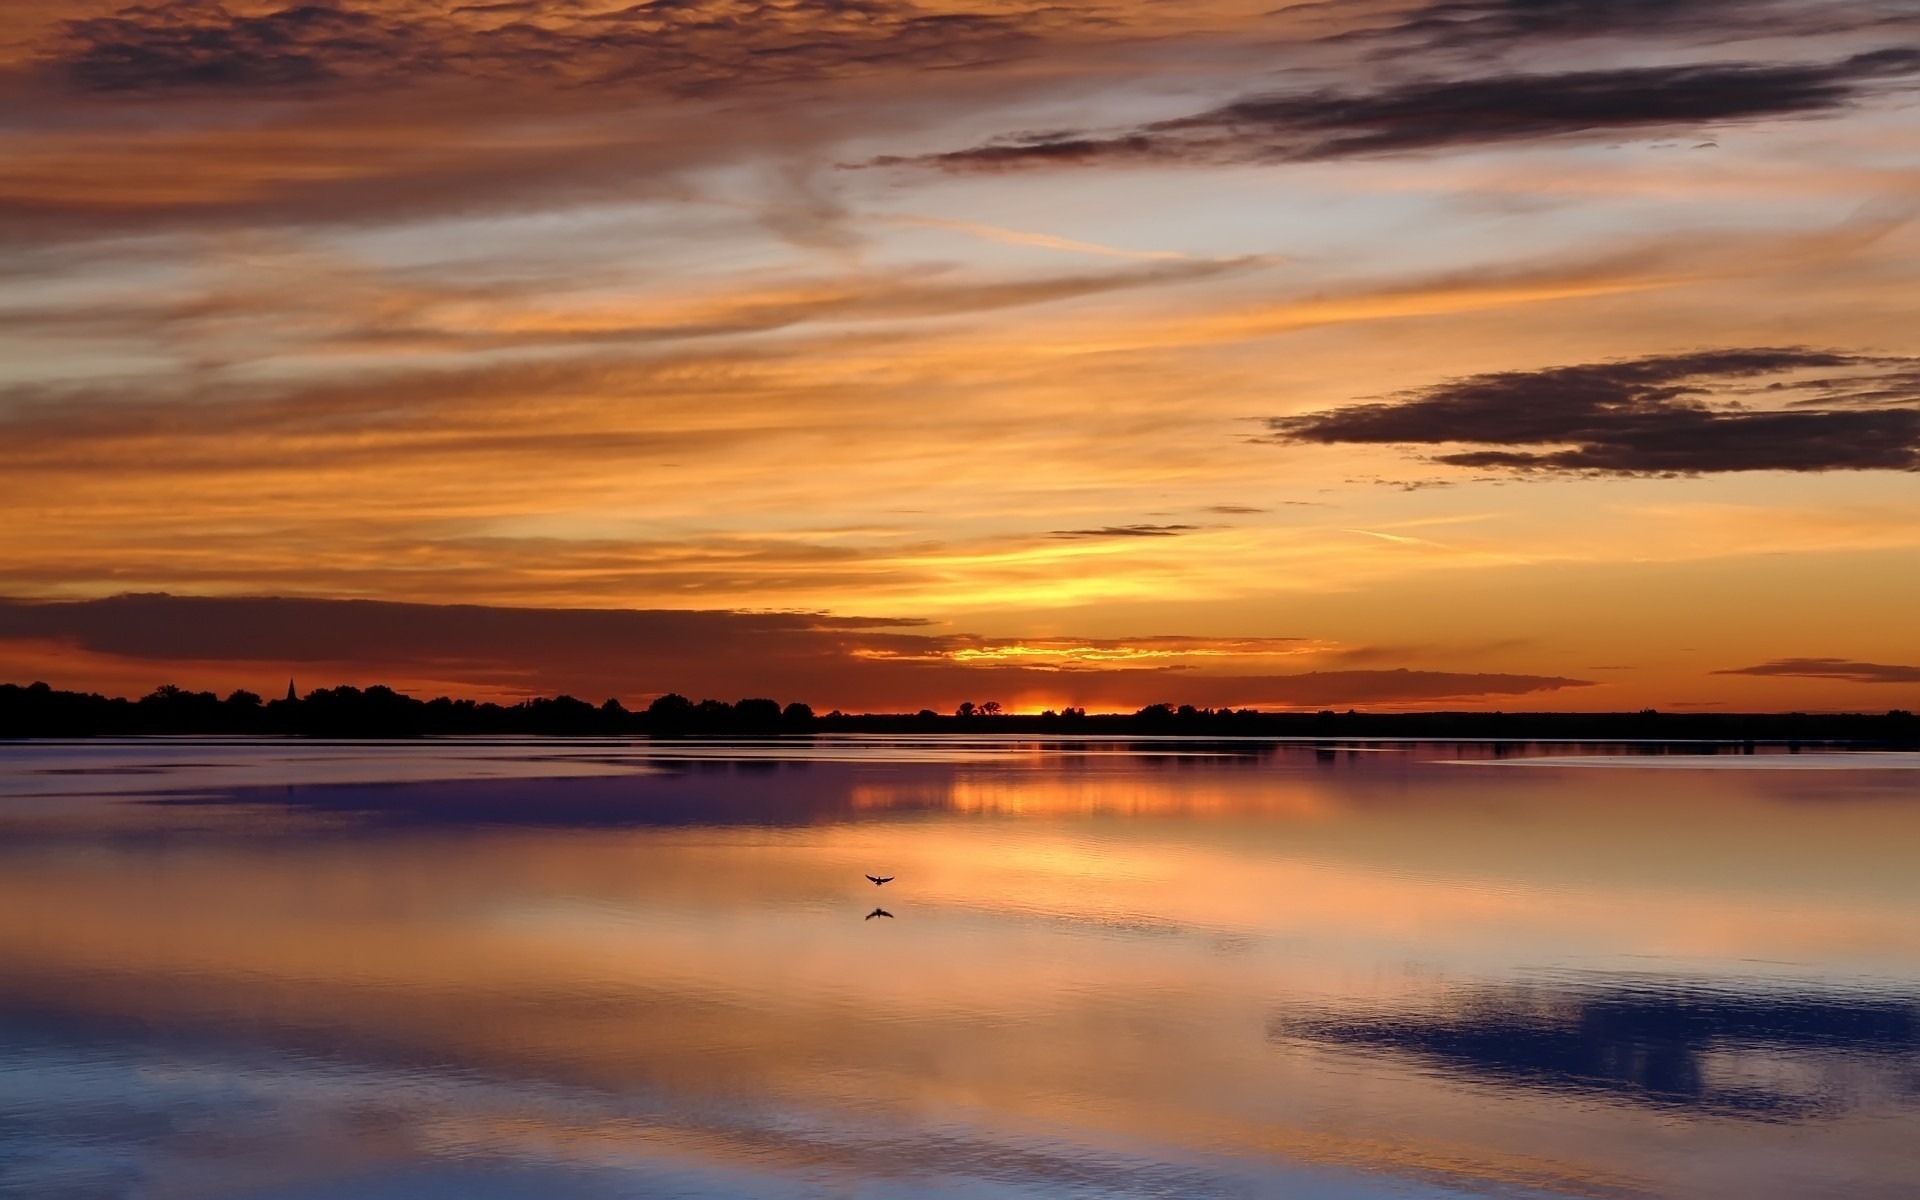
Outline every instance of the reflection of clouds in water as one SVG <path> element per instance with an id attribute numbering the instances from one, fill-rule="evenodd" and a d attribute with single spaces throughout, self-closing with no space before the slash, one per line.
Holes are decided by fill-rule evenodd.
<path id="1" fill-rule="evenodd" d="M 1658 773 L 1467 772 L 1400 754 L 1261 746 L 1247 759 L 1114 743 L 1086 755 L 1039 753 L 1031 742 L 992 751 L 996 761 L 833 761 L 797 744 L 790 762 L 721 745 L 579 746 L 579 759 L 647 760 L 654 773 L 602 778 L 433 780 L 466 746 L 394 747 L 410 783 L 357 783 L 289 764 L 283 786 L 93 802 L 87 817 L 0 819 L 0 1195 L 273 1197 L 522 1196 L 1204 1196 L 1423 1194 L 1423 1188 L 1781 1198 L 1850 1178 L 1865 1195 L 1910 1175 L 1915 921 L 1909 854 L 1920 815 L 1893 774 Z M 153 763 L 71 746 L 42 756 L 63 770 Z M 1848 787 L 1894 802 L 1808 808 L 1778 798 Z M 199 743 L 151 752 L 202 771 L 230 751 Z M 1656 987 L 1641 976 L 1654 961 L 1713 986 Z M 1301 1016 L 1277 1046 L 1266 1042 L 1273 1011 Z M 1772 1152 L 1765 1187 L 1748 1187 L 1749 1164 Z M 1803 1118 L 1791 1147 L 1772 1123 Z M 321 748 L 272 747 L 288 764 Z M 882 900 L 899 921 L 859 919 Z M 861 873 L 900 877 L 878 895 Z"/>
<path id="2" fill-rule="evenodd" d="M 250 1046 L 241 1038 L 173 1044 L 64 1018 L 49 1025 L 0 1016 L 0 1195 L 37 1198 L 239 1193 L 274 1200 L 538 1197 L 573 1200 L 642 1196 L 721 1197 L 927 1196 L 932 1197 L 1281 1197 L 1333 1200 L 1460 1196 L 1451 1189 L 1224 1159 L 1187 1162 L 1035 1135 L 992 1135 L 957 1124 L 907 1126 L 883 1114 L 851 1114 L 746 1103 L 690 1105 L 672 1094 L 642 1095 L 487 1077 L 465 1069 L 288 1055 Z"/>
<path id="3" fill-rule="evenodd" d="M 1272 1020 L 1268 1035 L 1278 1042 L 1304 1042 L 1364 1053 L 1404 1056 L 1453 1079 L 1571 1093 L 1603 1094 L 1646 1105 L 1761 1120 L 1789 1120 L 1831 1115 L 1865 1102 L 1911 1091 L 1920 1081 L 1920 997 L 1882 992 L 1751 990 L 1697 983 L 1634 980 L 1563 989 L 1477 989 L 1441 1012 L 1287 1015 Z"/>
<path id="4" fill-rule="evenodd" d="M 676 744 L 615 758 L 611 754 L 565 764 L 579 769 L 546 777 L 530 764 L 525 775 L 401 780 L 303 780 L 291 786 L 228 786 L 172 794 L 150 783 L 145 802 L 160 806 L 269 805 L 299 812 L 380 824 L 438 826 L 481 825 L 586 828 L 635 828 L 704 825 L 806 826 L 896 813 L 965 810 L 1017 812 L 1030 807 L 1056 810 L 1186 811 L 1205 807 L 1311 809 L 1315 801 L 1300 788 L 1264 791 L 1255 799 L 1242 790 L 1210 788 L 1162 775 L 1200 758 L 1217 768 L 1270 763 L 1283 749 L 1265 744 L 1230 756 L 1203 749 L 1185 757 L 1157 747 L 1150 755 L 1115 745 L 1037 770 L 1024 746 L 1007 746 L 985 758 L 901 759 L 888 752 L 870 759 L 797 753 L 787 759 L 691 754 Z M 601 767 L 600 759 L 633 763 L 642 769 L 631 772 Z"/>
<path id="5" fill-rule="evenodd" d="M 218 797 L 198 796 L 155 803 L 210 804 L 278 804 L 301 812 L 346 816 L 381 824 L 437 826 L 486 825 L 570 828 L 629 828 L 713 825 L 797 826 L 852 817 L 846 781 L 841 773 L 815 779 L 809 769 L 792 764 L 723 764 L 718 768 L 645 776 L 437 781 L 391 785 L 301 785 L 285 788 L 236 788 Z M 741 773 L 769 775 L 767 788 L 742 786 Z"/>
<path id="6" fill-rule="evenodd" d="M 566 742 L 523 740 L 439 742 L 338 742 L 286 739 L 104 739 L 79 745 L 57 741 L 26 741 L 12 744 L 0 769 L 0 801 L 51 797 L 74 798 L 157 794 L 218 795 L 232 789 L 278 786 L 290 779 L 342 785 L 450 780 L 515 779 L 632 775 L 653 769 L 645 759 L 631 754 L 626 743 L 586 738 Z"/>

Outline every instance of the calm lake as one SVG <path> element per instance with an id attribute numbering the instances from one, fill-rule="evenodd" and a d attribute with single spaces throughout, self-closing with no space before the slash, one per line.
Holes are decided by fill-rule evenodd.
<path id="1" fill-rule="evenodd" d="M 1920 755 L 1624 746 L 847 738 L 740 744 L 506 740 L 373 744 L 217 740 L 0 743 L 0 1195 L 28 1197 L 504 1198 L 721 1197 L 1920 1197 Z"/>

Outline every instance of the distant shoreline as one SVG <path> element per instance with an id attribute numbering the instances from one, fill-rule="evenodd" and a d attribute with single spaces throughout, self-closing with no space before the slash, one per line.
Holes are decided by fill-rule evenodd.
<path id="1" fill-rule="evenodd" d="M 136 700 L 35 685 L 0 684 L 0 739 L 161 735 L 266 735 L 395 739 L 464 734 L 689 738 L 831 734 L 1070 736 L 1152 736 L 1585 742 L 1827 743 L 1896 748 L 1920 746 L 1920 718 L 1903 709 L 1880 713 L 1669 713 L 1650 710 L 1608 713 L 1444 711 L 1399 712 L 1265 711 L 1155 705 L 1130 713 L 1089 714 L 1076 709 L 1044 714 L 964 713 L 818 714 L 806 703 L 748 699 L 730 703 L 665 695 L 644 710 L 629 710 L 612 699 L 598 706 L 566 695 L 506 705 L 441 697 L 426 702 L 384 687 L 317 689 L 301 697 L 269 701 L 244 690 L 225 697 L 164 687 Z"/>

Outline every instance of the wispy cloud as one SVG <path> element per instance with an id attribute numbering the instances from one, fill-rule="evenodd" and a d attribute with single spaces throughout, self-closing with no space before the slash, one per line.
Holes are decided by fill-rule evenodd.
<path id="1" fill-rule="evenodd" d="M 1051 235 L 1003 228 L 975 222 L 897 214 L 889 214 L 882 219 L 895 224 L 956 232 L 992 242 L 1113 258 L 1155 261 L 1174 261 L 1191 259 L 1189 255 L 1171 251 L 1133 250 Z"/>
<path id="2" fill-rule="evenodd" d="M 1185 524 L 1130 524 L 1078 529 L 1051 531 L 1047 536 L 1058 539 L 1151 538 L 1173 537 L 1198 530 L 1200 526 Z"/>

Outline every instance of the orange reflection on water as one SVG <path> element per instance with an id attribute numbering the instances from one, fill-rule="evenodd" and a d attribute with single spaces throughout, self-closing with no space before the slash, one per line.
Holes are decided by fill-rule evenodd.
<path id="1" fill-rule="evenodd" d="M 1688 1163 L 1746 1152 L 1761 1128 L 1720 1119 L 1688 1123 L 1683 1155 L 1643 1153 L 1674 1113 L 1631 1103 L 1565 1103 L 1292 1033 L 1299 1021 L 1458 1023 L 1516 978 L 1920 977 L 1920 890 L 1898 851 L 1920 834 L 1920 815 L 1895 784 L 1820 803 L 1779 778 L 1377 765 L 1333 769 L 1195 759 L 1169 765 L 1105 759 L 1086 771 L 1015 756 L 1004 767 L 916 765 L 717 776 L 735 789 L 812 789 L 858 817 L 779 826 L 670 824 L 567 828 L 440 823 L 368 824 L 379 805 L 313 819 L 302 806 L 166 809 L 143 837 L 15 844 L 0 880 L 0 1000 L 146 1026 L 243 1028 L 270 1042 L 380 1061 L 394 1054 L 539 1081 L 694 1098 L 774 1097 L 815 1109 L 1016 1130 L 1064 1128 L 1104 1146 L 1148 1138 L 1242 1158 L 1334 1163 L 1479 1185 L 1500 1181 L 1576 1194 L 1671 1190 L 1684 1176 L 1699 1194 L 1742 1194 Z M 692 1156 L 813 1152 L 745 1148 L 726 1133 L 648 1133 L 598 1119 L 528 1114 L 437 1118 L 415 1146 L 529 1138 L 585 1155 L 662 1138 Z M 1885 1122 L 1837 1122 L 1822 1130 L 1820 1162 L 1841 1153 L 1882 1165 L 1909 1153 Z M 574 788 L 673 788 L 658 777 L 462 786 L 525 786 L 535 808 Z M 897 876 L 876 890 L 865 872 Z"/>

